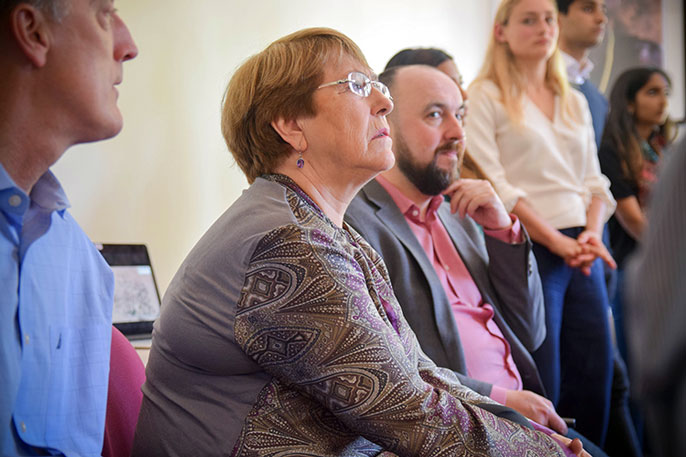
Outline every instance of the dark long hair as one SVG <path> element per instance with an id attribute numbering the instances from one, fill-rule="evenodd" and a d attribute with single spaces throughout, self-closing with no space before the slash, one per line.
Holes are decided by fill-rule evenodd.
<path id="1" fill-rule="evenodd" d="M 643 88 L 654 74 L 659 74 L 666 80 L 669 87 L 671 87 L 671 80 L 662 69 L 655 67 L 639 67 L 627 70 L 620 75 L 615 82 L 611 91 L 609 101 L 609 110 L 604 129 L 601 144 L 616 151 L 619 157 L 625 177 L 631 181 L 637 184 L 643 165 L 643 155 L 641 147 L 642 140 L 637 130 L 634 116 L 628 106 L 635 102 L 638 91 Z M 673 141 L 673 122 L 668 117 L 651 138 L 651 143 L 659 155 L 661 147 Z"/>

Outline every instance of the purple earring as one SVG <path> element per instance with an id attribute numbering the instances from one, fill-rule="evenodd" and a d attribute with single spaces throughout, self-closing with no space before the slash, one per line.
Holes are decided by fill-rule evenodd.
<path id="1" fill-rule="evenodd" d="M 299 152 L 299 157 L 297 160 L 296 164 L 299 169 L 302 169 L 304 166 L 305 162 L 302 156 L 302 152 Z"/>

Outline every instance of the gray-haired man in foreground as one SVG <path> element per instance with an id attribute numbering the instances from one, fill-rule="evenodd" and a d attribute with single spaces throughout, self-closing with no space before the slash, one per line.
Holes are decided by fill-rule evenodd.
<path id="1" fill-rule="evenodd" d="M 111 0 L 28 1 L 0 0 L 0 67 L 3 73 L 0 85 L 0 284 L 0 455 L 99 455 L 102 451 L 109 370 L 113 279 L 110 269 L 67 210 L 69 202 L 56 177 L 48 170 L 71 145 L 111 138 L 122 129 L 122 118 L 117 106 L 117 86 L 122 80 L 122 63 L 136 56 L 137 50 L 127 28 L 116 13 Z"/>

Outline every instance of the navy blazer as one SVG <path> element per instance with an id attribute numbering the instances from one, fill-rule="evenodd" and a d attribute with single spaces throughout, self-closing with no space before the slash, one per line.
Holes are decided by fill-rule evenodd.
<path id="1" fill-rule="evenodd" d="M 484 395 L 490 395 L 492 385 L 466 376 L 467 370 L 459 334 L 447 296 L 431 263 L 402 214 L 391 197 L 376 180 L 371 180 L 352 201 L 344 219 L 367 240 L 371 246 L 381 254 L 388 269 L 394 291 L 407 320 L 417 336 L 422 349 L 439 366 L 449 368 L 456 372 L 464 384 Z M 468 216 L 462 219 L 451 213 L 447 202 L 440 206 L 437 212 L 486 303 L 494 307 L 494 320 L 509 343 L 513 357 L 522 378 L 524 388 L 545 395 L 540 376 L 530 353 L 539 347 L 546 335 L 543 294 L 537 267 L 528 235 L 525 242 L 512 245 L 484 235 L 480 227 Z"/>

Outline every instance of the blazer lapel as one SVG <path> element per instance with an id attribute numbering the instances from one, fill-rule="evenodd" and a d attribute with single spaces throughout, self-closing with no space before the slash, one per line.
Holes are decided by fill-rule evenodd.
<path id="1" fill-rule="evenodd" d="M 428 280 L 430 287 L 434 317 L 436 321 L 440 337 L 447 354 L 451 354 L 459 359 L 464 360 L 463 354 L 455 354 L 455 335 L 457 331 L 452 312 L 449 306 L 444 305 L 448 303 L 448 299 L 432 264 L 416 237 L 407 223 L 404 216 L 390 196 L 376 180 L 372 180 L 362 190 L 368 200 L 378 207 L 375 212 L 378 218 L 402 243 L 418 263 L 424 275 Z"/>
<path id="2" fill-rule="evenodd" d="M 497 300 L 488 275 L 485 244 L 481 253 L 478 247 L 470 237 L 458 218 L 451 214 L 449 209 L 445 204 L 438 209 L 439 216 L 455 245 L 459 254 L 482 295 L 482 300 L 492 305 L 494 312 L 494 319 L 500 330 L 510 345 L 511 352 L 525 387 L 545 396 L 545 391 L 538 371 L 531 355 L 516 336 L 503 317 L 500 311 L 500 304 Z"/>
<path id="3" fill-rule="evenodd" d="M 412 255 L 419 263 L 423 273 L 429 278 L 436 275 L 433 266 L 406 221 L 404 216 L 400 211 L 390 196 L 376 180 L 373 180 L 362 189 L 369 200 L 377 206 L 375 213 L 381 222 L 399 239 Z"/>
<path id="4" fill-rule="evenodd" d="M 471 239 L 457 217 L 450 212 L 449 206 L 442 204 L 438 211 L 438 215 L 441 221 L 448 232 L 460 256 L 481 294 L 483 301 L 497 308 L 498 304 L 494 302 L 494 292 L 491 288 L 487 267 L 487 258 L 484 257 L 485 251 L 485 244 L 483 248 L 483 253 L 479 251 L 475 241 Z"/>

